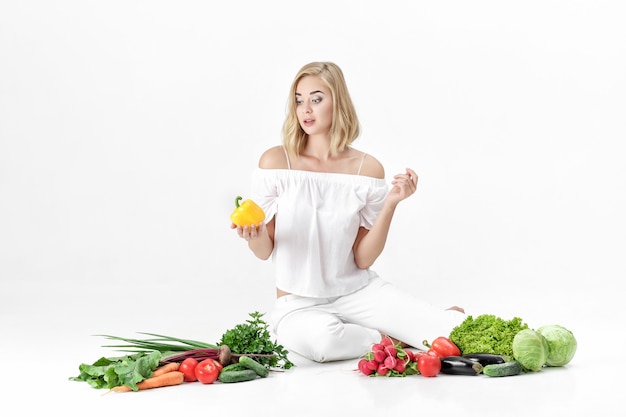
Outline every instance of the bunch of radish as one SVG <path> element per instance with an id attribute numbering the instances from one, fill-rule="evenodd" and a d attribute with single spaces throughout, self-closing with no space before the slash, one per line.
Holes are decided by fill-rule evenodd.
<path id="1" fill-rule="evenodd" d="M 476 375 L 482 372 L 483 366 L 480 361 L 489 361 L 495 363 L 501 363 L 505 360 L 498 355 L 480 354 L 469 355 L 462 357 L 460 350 L 449 338 L 440 335 L 430 344 L 425 340 L 423 344 L 428 350 L 419 350 L 415 352 L 403 349 L 400 344 L 396 344 L 388 337 L 383 338 L 380 342 L 372 345 L 372 349 L 359 360 L 358 365 L 359 371 L 368 376 L 404 376 L 418 374 L 424 377 L 434 377 L 441 373 L 456 375 Z"/>
<path id="2" fill-rule="evenodd" d="M 379 343 L 373 344 L 371 350 L 365 354 L 363 358 L 359 360 L 358 365 L 359 370 L 364 374 L 368 376 L 392 376 L 401 377 L 418 373 L 416 359 L 413 352 L 403 349 L 400 344 L 394 344 L 390 338 L 385 337 Z"/>

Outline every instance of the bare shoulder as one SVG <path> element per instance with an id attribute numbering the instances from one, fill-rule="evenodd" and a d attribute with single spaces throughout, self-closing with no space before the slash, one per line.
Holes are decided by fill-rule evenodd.
<path id="1" fill-rule="evenodd" d="M 377 178 L 384 179 L 385 177 L 385 172 L 384 167 L 380 161 L 370 154 L 366 154 L 361 170 L 361 175 Z"/>
<path id="2" fill-rule="evenodd" d="M 284 169 L 288 168 L 287 158 L 283 146 L 276 146 L 266 150 L 260 157 L 258 167 L 264 169 Z"/>

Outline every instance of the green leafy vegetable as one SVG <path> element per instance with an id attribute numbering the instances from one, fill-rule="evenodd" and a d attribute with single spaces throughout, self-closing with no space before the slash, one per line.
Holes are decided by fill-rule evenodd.
<path id="1" fill-rule="evenodd" d="M 548 345 L 546 339 L 541 334 L 534 330 L 528 328 L 521 331 L 514 337 L 512 346 L 514 359 L 520 363 L 524 369 L 537 372 L 540 371 L 545 364 L 548 356 Z"/>
<path id="2" fill-rule="evenodd" d="M 193 357 L 198 360 L 208 357 L 218 359 L 222 348 L 227 347 L 235 360 L 242 355 L 254 356 L 255 360 L 267 366 L 288 369 L 294 365 L 287 357 L 288 352 L 282 346 L 272 341 L 268 329 L 268 325 L 262 319 L 263 314 L 256 312 L 249 314 L 251 318 L 244 323 L 238 325 L 224 333 L 220 342 L 216 344 L 211 344 L 201 341 L 187 339 L 152 333 L 140 333 L 152 337 L 143 339 L 106 335 L 99 335 L 108 339 L 125 343 L 105 346 L 116 348 L 122 351 L 133 353 L 145 353 L 158 350 L 162 355 L 161 362 L 180 361 L 185 357 Z"/>
<path id="3" fill-rule="evenodd" d="M 255 356 L 255 359 L 262 364 L 272 367 L 276 367 L 288 369 L 295 365 L 287 358 L 288 352 L 283 346 L 272 340 L 268 329 L 268 325 L 262 318 L 263 314 L 258 312 L 248 313 L 251 318 L 227 331 L 221 336 L 221 340 L 216 344 L 229 346 L 232 352 L 236 354 L 244 354 L 267 355 L 265 356 Z"/>
<path id="4" fill-rule="evenodd" d="M 457 345 L 463 354 L 478 353 L 486 353 L 502 355 L 512 357 L 513 353 L 512 346 L 515 335 L 522 330 L 528 328 L 528 325 L 523 322 L 521 318 L 516 317 L 510 320 L 505 320 L 494 315 L 484 314 L 474 317 L 470 315 L 460 324 L 451 331 L 449 338 L 453 343 Z"/>
<path id="5" fill-rule="evenodd" d="M 96 389 L 106 388 L 110 389 L 118 386 L 127 385 L 135 391 L 139 390 L 136 384 L 150 377 L 157 367 L 161 358 L 161 353 L 157 351 L 148 353 L 142 352 L 124 356 L 107 358 L 103 357 L 90 365 L 84 363 L 79 366 L 80 375 L 71 378 L 69 380 L 86 382 Z"/>
<path id="6" fill-rule="evenodd" d="M 577 342 L 572 332 L 564 327 L 559 325 L 545 325 L 536 330 L 546 339 L 549 350 L 545 365 L 553 367 L 558 366 L 563 366 L 570 362 L 574 356 L 577 349 Z"/>
<path id="7" fill-rule="evenodd" d="M 288 351 L 271 339 L 267 324 L 262 319 L 263 314 L 256 312 L 249 314 L 252 318 L 222 334 L 222 341 L 215 345 L 199 341 L 168 336 L 152 333 L 140 333 L 151 337 L 142 339 L 105 335 L 98 335 L 121 344 L 103 346 L 115 348 L 129 354 L 125 356 L 101 358 L 92 364 L 83 363 L 79 367 L 80 374 L 69 380 L 86 382 L 94 388 L 112 388 L 125 385 L 136 391 L 138 383 L 152 376 L 153 371 L 161 364 L 173 360 L 182 361 L 183 357 L 203 358 L 208 357 L 219 359 L 223 348 L 228 348 L 234 359 L 244 354 L 253 356 L 256 361 L 267 366 L 288 369 L 295 365 L 287 357 Z"/>

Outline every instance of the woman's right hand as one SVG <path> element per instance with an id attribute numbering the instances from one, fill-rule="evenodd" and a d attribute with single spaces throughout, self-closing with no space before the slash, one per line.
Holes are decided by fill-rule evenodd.
<path id="1" fill-rule="evenodd" d="M 231 223 L 231 228 L 237 230 L 238 236 L 248 242 L 248 246 L 258 259 L 267 260 L 273 252 L 274 242 L 274 220 L 273 218 L 267 223 L 262 222 L 256 225 L 241 227 Z"/>
<path id="2" fill-rule="evenodd" d="M 265 229 L 265 223 L 259 223 L 258 225 L 254 225 L 238 226 L 234 224 L 231 224 L 231 229 L 236 229 L 239 237 L 247 241 L 254 240 L 261 236 Z"/>

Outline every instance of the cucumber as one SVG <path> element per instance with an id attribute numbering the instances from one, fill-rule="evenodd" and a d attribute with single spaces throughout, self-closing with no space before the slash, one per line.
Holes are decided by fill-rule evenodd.
<path id="1" fill-rule="evenodd" d="M 237 362 L 238 363 L 233 363 L 224 367 L 222 370 L 222 372 L 229 372 L 242 370 L 246 369 L 250 369 L 245 366 L 244 365 Z"/>
<path id="2" fill-rule="evenodd" d="M 248 356 L 240 356 L 238 363 L 255 372 L 259 376 L 263 378 L 269 376 L 269 369 L 260 363 Z"/>
<path id="3" fill-rule="evenodd" d="M 498 377 L 519 375 L 522 371 L 522 367 L 520 363 L 514 360 L 507 362 L 498 364 L 494 364 L 486 365 L 483 369 L 483 374 L 492 377 Z"/>
<path id="4" fill-rule="evenodd" d="M 225 371 L 220 372 L 218 379 L 224 383 L 232 383 L 248 381 L 256 379 L 258 376 L 256 372 L 250 369 L 244 369 L 242 370 L 232 370 L 224 372 Z"/>

